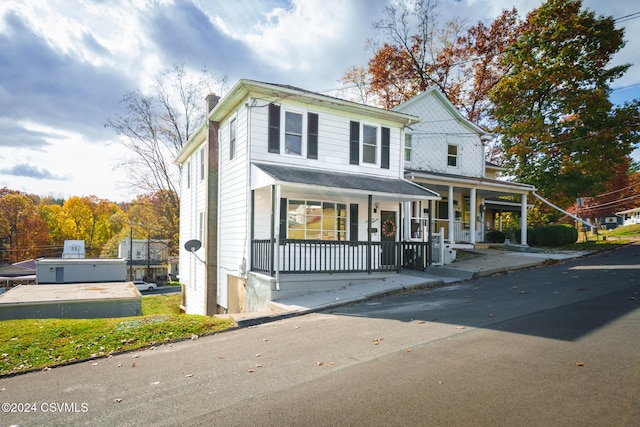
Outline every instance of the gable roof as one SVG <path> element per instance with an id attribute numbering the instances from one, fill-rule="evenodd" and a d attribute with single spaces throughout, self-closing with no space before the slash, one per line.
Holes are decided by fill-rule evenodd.
<path id="1" fill-rule="evenodd" d="M 257 98 L 262 98 L 269 102 L 278 102 L 286 99 L 301 102 L 308 105 L 317 106 L 352 114 L 360 115 L 387 122 L 395 123 L 400 126 L 404 126 L 419 122 L 421 119 L 415 116 L 398 111 L 392 111 L 353 102 L 288 85 L 262 82 L 248 79 L 240 79 L 231 89 L 207 115 L 207 119 L 213 121 L 221 121 L 236 110 L 248 97 Z M 198 145 L 203 142 L 206 136 L 207 121 L 205 121 L 180 151 L 176 157 L 176 163 L 183 163 Z"/>
<path id="2" fill-rule="evenodd" d="M 462 125 L 470 129 L 473 133 L 477 133 L 482 141 L 487 141 L 493 138 L 493 135 L 472 122 L 462 115 L 459 111 L 450 101 L 444 93 L 434 85 L 428 89 L 392 109 L 395 111 L 402 111 L 415 104 L 419 103 L 424 99 L 428 97 L 433 97 L 450 113 L 452 117 Z"/>

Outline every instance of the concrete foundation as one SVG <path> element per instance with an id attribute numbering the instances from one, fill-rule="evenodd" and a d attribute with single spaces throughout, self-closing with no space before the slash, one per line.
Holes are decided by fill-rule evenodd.
<path id="1" fill-rule="evenodd" d="M 141 303 L 141 294 L 131 282 L 115 282 L 109 283 L 50 285 L 20 285 L 0 295 L 0 320 L 38 318 L 97 318 L 138 316 L 142 314 Z"/>

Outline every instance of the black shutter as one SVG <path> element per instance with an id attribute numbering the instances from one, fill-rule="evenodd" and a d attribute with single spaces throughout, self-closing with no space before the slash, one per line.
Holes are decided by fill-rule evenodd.
<path id="1" fill-rule="evenodd" d="M 279 220 L 280 220 L 279 234 L 280 244 L 287 236 L 287 198 L 280 198 L 280 211 L 279 216 L 280 216 Z"/>
<path id="2" fill-rule="evenodd" d="M 349 237 L 350 241 L 354 241 L 354 242 L 358 241 L 358 204 L 350 204 L 349 222 L 350 226 L 350 232 Z"/>
<path id="3" fill-rule="evenodd" d="M 382 126 L 381 133 L 382 138 L 381 145 L 382 149 L 381 154 L 381 168 L 388 169 L 390 168 L 390 129 Z"/>
<path id="4" fill-rule="evenodd" d="M 268 119 L 269 123 L 268 146 L 268 151 L 272 153 L 280 153 L 280 106 L 273 104 L 269 104 L 269 117 Z"/>
<path id="5" fill-rule="evenodd" d="M 350 121 L 350 164 L 359 165 L 359 148 L 360 140 L 359 135 L 360 123 L 356 121 Z"/>
<path id="6" fill-rule="evenodd" d="M 307 157 L 311 159 L 318 159 L 318 114 L 314 113 L 308 113 L 308 118 L 307 141 Z"/>

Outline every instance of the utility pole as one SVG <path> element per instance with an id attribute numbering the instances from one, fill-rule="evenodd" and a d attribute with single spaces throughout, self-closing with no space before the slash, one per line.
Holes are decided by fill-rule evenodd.
<path id="1" fill-rule="evenodd" d="M 133 260 L 132 256 L 133 248 L 133 230 L 131 225 L 130 228 L 130 235 L 129 262 L 129 275 L 130 281 L 133 281 Z"/>

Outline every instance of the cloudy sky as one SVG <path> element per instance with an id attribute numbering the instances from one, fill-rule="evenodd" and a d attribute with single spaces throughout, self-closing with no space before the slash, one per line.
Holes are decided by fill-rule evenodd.
<path id="1" fill-rule="evenodd" d="M 389 0 L 126 0 L 3 0 L 0 4 L 0 186 L 45 196 L 62 197 L 92 195 L 116 201 L 130 201 L 136 194 L 124 185 L 122 174 L 116 167 L 125 154 L 117 144 L 113 130 L 104 127 L 107 117 L 121 111 L 120 99 L 125 93 L 146 87 L 152 77 L 176 64 L 198 71 L 204 67 L 216 74 L 226 76 L 230 85 L 243 78 L 294 85 L 321 93 L 339 87 L 338 79 L 353 65 L 365 65 L 372 52 L 365 47 L 367 39 L 374 37 L 372 23 L 380 18 Z M 442 22 L 456 15 L 475 23 L 479 20 L 489 23 L 504 8 L 516 7 L 522 16 L 540 4 L 541 0 L 440 0 L 438 6 Z M 620 19 L 618 27 L 625 26 L 627 44 L 615 59 L 615 63 L 635 63 L 626 76 L 614 85 L 613 101 L 618 103 L 640 97 L 640 18 Z M 640 12 L 640 5 L 627 0 L 583 0 L 584 6 L 604 15 L 620 18 Z"/>

